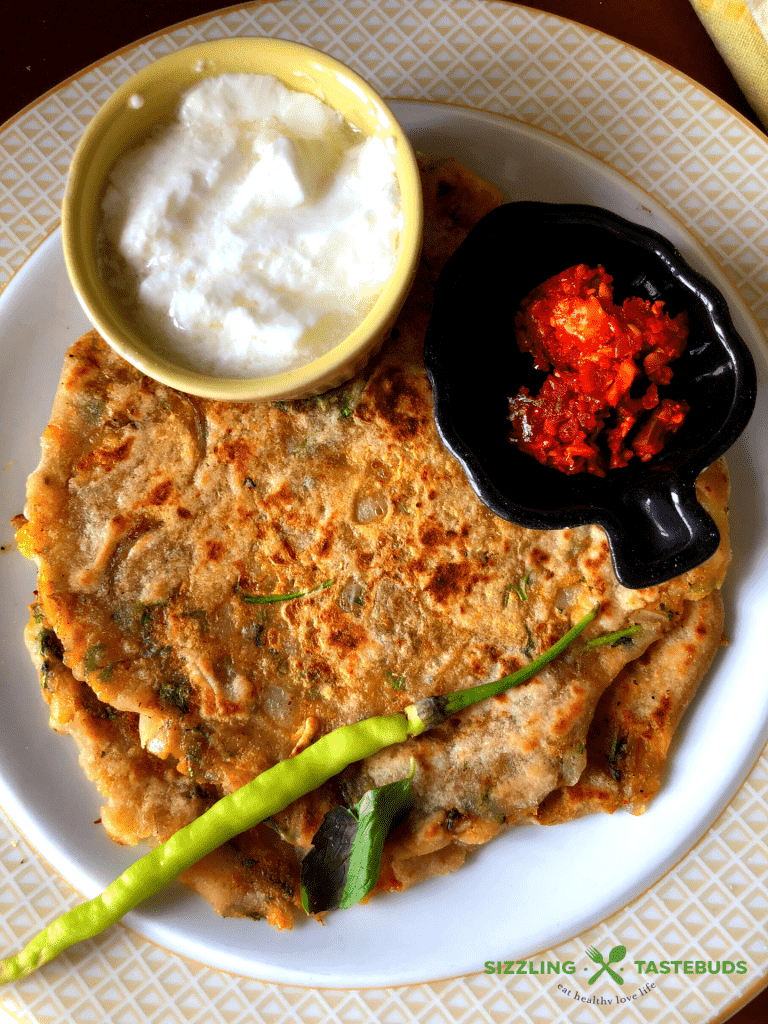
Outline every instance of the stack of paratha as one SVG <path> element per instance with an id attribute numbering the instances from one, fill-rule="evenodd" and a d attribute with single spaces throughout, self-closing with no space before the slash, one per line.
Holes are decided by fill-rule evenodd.
<path id="1" fill-rule="evenodd" d="M 587 648 L 582 640 L 528 684 L 468 710 L 402 747 L 388 748 L 201 861 L 184 878 L 223 914 L 260 916 L 287 928 L 299 910 L 299 864 L 324 814 L 336 802 L 354 803 L 365 789 L 407 776 L 410 757 L 416 759 L 415 808 L 387 842 L 379 889 L 399 888 L 458 867 L 472 847 L 521 822 L 556 823 L 593 810 L 642 809 L 658 787 L 673 730 L 721 641 L 722 611 L 718 590 L 728 562 L 726 468 L 721 461 L 701 475 L 698 494 L 722 530 L 721 548 L 706 565 L 663 586 L 632 592 L 616 583 L 604 534 L 596 527 L 536 533 L 498 520 L 481 504 L 436 434 L 421 353 L 435 275 L 472 225 L 501 198 L 453 161 L 424 162 L 425 246 L 421 272 L 392 337 L 378 357 L 349 385 L 312 399 L 260 406 L 209 402 L 183 395 L 140 375 L 92 332 L 69 349 L 38 469 L 31 477 L 18 543 L 40 568 L 28 639 L 56 730 L 75 736 L 84 769 L 106 798 L 101 821 L 119 843 L 162 840 L 225 794 L 340 724 L 401 708 L 419 698 L 498 678 L 545 650 L 597 602 L 601 612 L 583 639 L 637 625 L 642 629 L 617 643 Z"/>

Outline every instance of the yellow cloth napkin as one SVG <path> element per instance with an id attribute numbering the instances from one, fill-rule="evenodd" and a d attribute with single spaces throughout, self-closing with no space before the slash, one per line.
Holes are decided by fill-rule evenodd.
<path id="1" fill-rule="evenodd" d="M 752 107 L 766 128 L 768 128 L 768 0 L 689 0 L 708 33 Z"/>

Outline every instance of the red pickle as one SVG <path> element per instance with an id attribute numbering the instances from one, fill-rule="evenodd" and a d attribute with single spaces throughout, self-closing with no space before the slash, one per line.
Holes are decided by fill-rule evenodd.
<path id="1" fill-rule="evenodd" d="M 581 263 L 543 282 L 524 299 L 514 325 L 519 349 L 532 355 L 535 368 L 549 374 L 537 397 L 524 387 L 509 401 L 510 441 L 543 464 L 569 474 L 586 471 L 603 477 L 607 470 L 626 466 L 634 456 L 645 462 L 661 450 L 669 437 L 680 427 L 689 408 L 685 401 L 658 397 L 658 387 L 668 384 L 673 376 L 669 363 L 683 354 L 688 334 L 687 313 L 671 318 L 663 311 L 663 304 L 631 296 L 620 306 L 614 305 L 612 279 L 600 265 L 594 270 Z"/>

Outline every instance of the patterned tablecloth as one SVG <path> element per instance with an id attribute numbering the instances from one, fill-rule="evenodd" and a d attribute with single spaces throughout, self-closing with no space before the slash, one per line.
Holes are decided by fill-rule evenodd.
<path id="1" fill-rule="evenodd" d="M 768 141 L 718 99 L 672 69 L 619 42 L 563 20 L 524 7 L 473 0 L 282 0 L 231 8 L 184 25 L 111 56 L 50 93 L 5 126 L 0 137 L 0 288 L 6 284 L 57 226 L 66 169 L 81 131 L 102 101 L 137 68 L 167 52 L 207 38 L 257 34 L 294 39 L 333 53 L 373 83 L 387 97 L 444 102 L 502 114 L 568 141 L 617 170 L 674 213 L 723 268 L 762 327 L 768 329 L 768 212 L 764 199 L 768 177 Z M 768 971 L 768 754 L 764 751 L 729 806 L 690 852 L 661 880 L 609 919 L 547 952 L 552 961 L 583 960 L 586 947 L 627 946 L 634 960 L 723 961 L 736 948 L 746 973 L 689 978 L 681 972 L 634 980 L 620 1005 L 611 986 L 581 998 L 551 979 L 478 973 L 445 981 L 369 990 L 318 990 L 274 984 L 227 975 L 164 950 L 121 927 L 75 949 L 24 982 L 0 991 L 0 1006 L 27 1024 L 226 1024 L 378 1021 L 384 1024 L 418 1021 L 428 1024 L 554 1024 L 597 1021 L 707 1024 L 724 1018 L 764 984 Z M 17 946 L 79 898 L 6 819 L 0 820 L 0 942 L 6 951 Z"/>

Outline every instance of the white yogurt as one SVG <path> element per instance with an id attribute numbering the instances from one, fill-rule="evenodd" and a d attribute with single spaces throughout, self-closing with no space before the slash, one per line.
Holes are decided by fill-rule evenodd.
<path id="1" fill-rule="evenodd" d="M 394 268 L 403 217 L 393 155 L 385 141 L 359 134 L 332 108 L 310 95 L 291 90 L 270 76 L 243 74 L 208 78 L 184 94 L 175 123 L 121 159 L 112 171 L 103 204 L 102 273 L 157 345 L 191 367 L 231 377 L 265 376 L 307 363 L 342 340 L 369 310 Z"/>

